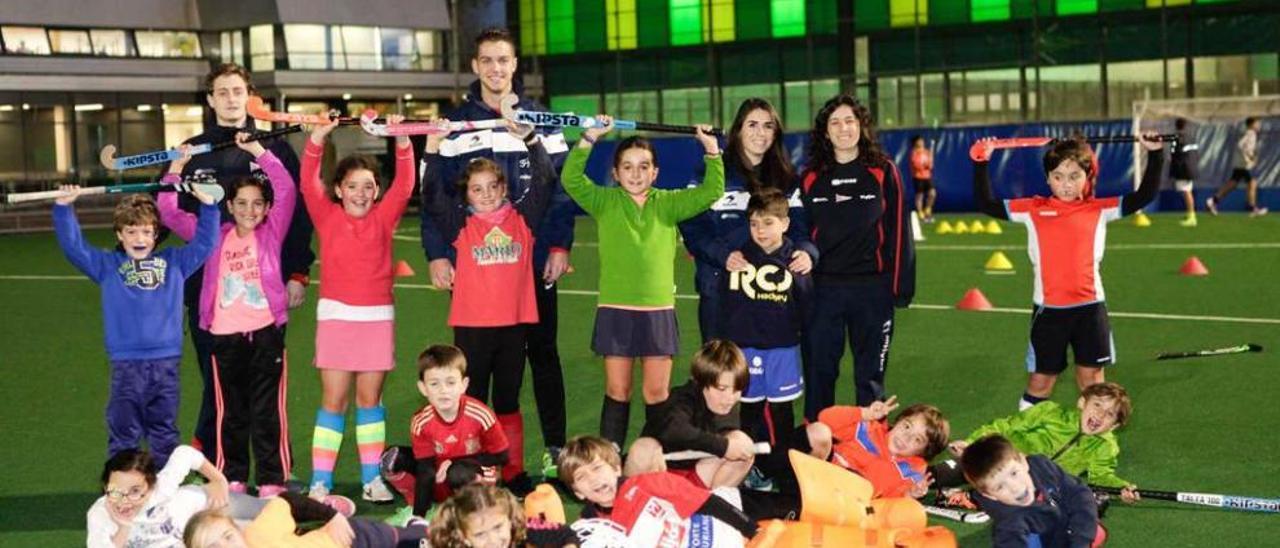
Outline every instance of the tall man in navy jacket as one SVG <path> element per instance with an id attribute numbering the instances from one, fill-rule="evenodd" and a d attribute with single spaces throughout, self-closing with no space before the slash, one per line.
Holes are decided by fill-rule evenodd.
<path id="1" fill-rule="evenodd" d="M 554 470 L 554 459 L 565 442 L 566 430 L 564 381 L 556 340 L 558 318 L 556 281 L 567 271 L 572 243 L 575 206 L 564 192 L 557 175 L 548 211 L 535 233 L 534 270 L 539 323 L 529 329 L 526 353 L 532 369 L 535 396 L 545 447 L 543 470 Z M 471 66 L 478 79 L 472 83 L 465 102 L 448 115 L 454 121 L 486 120 L 501 117 L 500 100 L 512 92 L 519 97 L 518 109 L 540 111 L 546 109 L 524 95 L 523 87 L 515 78 L 518 63 L 515 41 L 506 29 L 483 30 L 475 40 L 476 50 Z M 522 140 L 499 128 L 451 134 L 441 145 L 440 154 L 444 159 L 444 181 L 455 182 L 472 158 L 489 157 L 501 166 L 509 184 L 508 195 L 513 202 L 525 195 L 531 181 L 530 165 L 527 148 Z M 428 260 L 433 284 L 440 289 L 451 288 L 453 275 L 452 250 L 424 209 L 421 221 L 422 244 Z M 568 151 L 563 134 L 553 128 L 538 128 L 537 132 L 558 174 Z M 495 409 L 506 434 L 515 446 L 523 446 L 523 428 L 520 413 L 505 414 Z M 510 456 L 522 468 L 523 454 Z M 487 395 L 473 395 L 483 401 L 489 401 Z"/>

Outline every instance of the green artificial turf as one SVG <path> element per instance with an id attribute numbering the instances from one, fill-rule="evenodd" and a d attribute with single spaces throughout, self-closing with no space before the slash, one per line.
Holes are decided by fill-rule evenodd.
<path id="1" fill-rule="evenodd" d="M 1108 377 L 1129 388 L 1136 406 L 1131 424 L 1121 431 L 1120 475 L 1146 488 L 1280 497 L 1277 467 L 1280 381 L 1275 353 L 1280 350 L 1280 217 L 1250 219 L 1238 214 L 1202 218 L 1198 229 L 1180 228 L 1173 215 L 1154 215 L 1151 228 L 1137 228 L 1128 220 L 1110 225 L 1107 256 L 1102 268 L 1119 361 Z M 84 543 L 84 513 L 95 498 L 106 444 L 102 415 L 109 381 L 96 287 L 79 276 L 62 257 L 51 234 L 0 236 L 0 330 L 5 342 L 0 348 L 0 546 L 69 546 Z M 925 225 L 928 240 L 919 244 L 917 308 L 899 311 L 886 386 L 904 402 L 935 403 L 949 416 L 956 436 L 1015 409 L 1023 387 L 1031 288 L 1024 229 L 1006 222 L 1003 235 L 935 235 L 933 225 Z M 445 323 L 447 295 L 430 289 L 414 219 L 406 219 L 394 254 L 419 272 L 396 291 L 398 367 L 389 377 L 385 394 L 390 443 L 408 443 L 408 417 L 422 402 L 414 384 L 414 356 L 427 345 L 452 340 Z M 1114 504 L 1106 520 L 1113 546 L 1253 546 L 1273 543 L 1277 516 L 1183 506 L 1161 501 L 1131 506 Z M 576 272 L 564 279 L 560 301 L 560 352 L 565 368 L 569 434 L 596 432 L 602 388 L 601 365 L 588 348 L 595 308 L 593 291 L 597 269 L 594 223 L 582 216 L 572 261 Z M 289 414 L 297 475 L 305 481 L 310 475 L 309 443 L 320 383 L 312 367 L 315 291 L 305 306 L 292 312 L 289 332 Z M 692 281 L 692 263 L 683 257 L 676 261 L 682 348 L 671 384 L 683 383 L 688 359 L 698 340 Z M 184 361 L 180 427 L 186 440 L 196 417 L 201 382 L 189 346 Z M 1263 344 L 1265 353 L 1154 362 L 1156 352 L 1230 346 L 1249 342 Z M 358 498 L 358 469 L 354 436 L 347 436 L 336 473 L 337 491 Z M 521 397 L 526 415 L 526 463 L 536 463 L 542 448 L 531 387 Z M 1013 312 L 965 313 L 950 308 L 969 287 L 979 287 L 995 305 Z M 987 528 L 935 521 L 954 529 L 964 547 L 989 545 Z M 1016 266 L 1013 275 L 986 275 L 982 265 L 999 245 Z M 1191 254 L 1201 258 L 1212 274 L 1201 279 L 1177 275 L 1179 266 Z M 1207 319 L 1131 318 L 1122 313 L 1271 319 L 1268 324 Z M 846 362 L 838 389 L 840 402 L 852 401 L 852 369 Z M 1071 405 L 1077 391 L 1068 375 L 1056 393 L 1055 400 Z M 360 504 L 363 516 L 384 516 L 393 509 Z M 89 239 L 103 246 L 113 243 L 109 231 L 95 230 Z M 632 438 L 638 432 L 643 415 L 638 402 L 632 414 Z M 24 279 L 20 276 L 77 276 L 73 279 Z"/>

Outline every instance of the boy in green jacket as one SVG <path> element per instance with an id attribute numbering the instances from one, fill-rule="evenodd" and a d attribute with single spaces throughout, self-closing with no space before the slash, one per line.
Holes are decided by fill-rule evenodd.
<path id="1" fill-rule="evenodd" d="M 1070 474 L 1085 477 L 1089 484 L 1123 489 L 1121 499 L 1131 504 L 1139 499 L 1136 485 L 1117 476 L 1115 471 L 1120 450 L 1114 431 L 1126 423 L 1132 411 L 1132 403 L 1125 389 L 1116 383 L 1105 382 L 1091 385 L 1083 390 L 1075 408 L 1065 408 L 1052 401 L 1044 401 L 1016 414 L 996 420 L 977 429 L 965 439 L 953 442 L 947 447 L 959 458 L 971 442 L 993 434 L 1005 436 L 1023 454 L 1045 455 Z M 950 487 L 946 483 L 940 480 L 938 487 Z"/>
<path id="2" fill-rule="evenodd" d="M 584 175 L 586 164 L 595 141 L 613 128 L 611 116 L 597 116 L 602 127 L 588 129 L 565 161 L 561 182 L 567 194 L 597 221 L 600 260 L 599 299 L 592 343 L 593 352 L 605 357 L 606 385 L 601 417 L 601 436 L 624 448 L 629 421 L 632 369 L 635 358 L 642 359 L 644 396 L 647 417 L 667 398 L 673 357 L 678 351 L 678 334 L 674 304 L 674 263 L 677 245 L 677 223 L 693 217 L 710 207 L 724 193 L 724 170 L 717 138 L 709 134 L 710 126 L 699 126 L 695 136 L 705 151 L 706 175 L 701 186 L 679 190 L 652 189 L 659 167 L 651 143 L 642 137 L 630 137 L 618 143 L 613 159 L 612 175 L 619 187 L 599 187 Z"/>

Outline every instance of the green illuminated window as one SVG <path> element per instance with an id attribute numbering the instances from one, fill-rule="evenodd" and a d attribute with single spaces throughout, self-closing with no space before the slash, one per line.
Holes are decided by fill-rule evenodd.
<path id="1" fill-rule="evenodd" d="M 622 49 L 633 49 L 637 47 L 637 35 L 636 0 L 606 0 L 607 47 L 611 50 Z"/>
<path id="2" fill-rule="evenodd" d="M 703 41 L 723 42 L 735 40 L 734 0 L 703 0 Z"/>
<path id="3" fill-rule="evenodd" d="M 603 51 L 607 49 L 607 33 L 605 4 L 599 0 L 576 0 L 574 11 L 574 27 L 576 51 L 580 52 Z"/>
<path id="4" fill-rule="evenodd" d="M 768 39 L 773 35 L 770 15 L 772 0 L 737 0 L 734 8 L 735 26 L 735 39 L 740 40 L 749 40 Z"/>
<path id="5" fill-rule="evenodd" d="M 670 45 L 686 45 L 699 44 L 703 42 L 702 0 L 670 0 L 669 8 L 670 18 Z"/>
<path id="6" fill-rule="evenodd" d="M 964 2 L 948 1 L 947 0 L 930 2 L 928 8 L 929 22 L 935 25 L 944 24 L 963 24 L 969 22 L 969 6 Z"/>
<path id="7" fill-rule="evenodd" d="M 1146 7 L 1151 8 L 1158 8 L 1166 6 L 1170 7 L 1175 6 L 1188 5 L 1192 3 L 1192 0 L 1146 0 L 1145 3 Z"/>
<path id="8" fill-rule="evenodd" d="M 928 0 L 890 0 L 890 22 L 892 27 L 907 27 L 927 24 L 928 20 Z"/>
<path id="9" fill-rule="evenodd" d="M 772 28 L 772 36 L 776 38 L 796 36 L 803 36 L 806 28 L 806 8 L 804 0 L 771 0 L 770 13 Z"/>
<path id="10" fill-rule="evenodd" d="M 1098 0 L 1057 0 L 1056 5 L 1056 13 L 1059 15 L 1071 15 L 1096 13 L 1098 10 Z"/>
<path id="11" fill-rule="evenodd" d="M 547 53 L 553 54 L 562 53 L 573 53 L 576 49 L 575 37 L 574 10 L 575 4 L 574 0 L 546 0 L 547 34 Z"/>
<path id="12" fill-rule="evenodd" d="M 541 55 L 546 53 L 546 21 L 545 0 L 520 0 L 520 23 L 521 53 L 531 55 Z"/>
<path id="13" fill-rule="evenodd" d="M 670 11 L 668 0 L 637 0 L 637 23 L 638 47 L 644 48 L 649 47 L 664 47 L 670 45 Z"/>
<path id="14" fill-rule="evenodd" d="M 973 22 L 998 21 L 1004 21 L 1010 19 L 1011 15 L 1010 4 L 1009 0 L 971 0 L 971 10 L 970 17 Z"/>

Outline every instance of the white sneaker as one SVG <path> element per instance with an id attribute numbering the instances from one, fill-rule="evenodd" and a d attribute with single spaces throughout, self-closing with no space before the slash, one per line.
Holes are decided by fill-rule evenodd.
<path id="1" fill-rule="evenodd" d="M 384 482 L 381 477 L 377 477 L 373 480 L 365 484 L 364 483 L 362 496 L 363 500 L 375 503 L 385 503 L 394 501 L 394 495 Z"/>
<path id="2" fill-rule="evenodd" d="M 1214 216 L 1218 215 L 1217 203 L 1215 198 L 1211 196 L 1207 199 L 1205 203 L 1206 207 L 1210 212 Z"/>
<path id="3" fill-rule="evenodd" d="M 321 482 L 317 482 L 309 488 L 308 496 L 314 500 L 322 502 L 330 495 L 330 490 Z"/>
<path id="4" fill-rule="evenodd" d="M 1249 215 L 1251 217 L 1257 217 L 1266 215 L 1269 211 L 1269 209 L 1265 207 L 1259 207 L 1261 208 L 1256 208 L 1251 211 Z"/>

